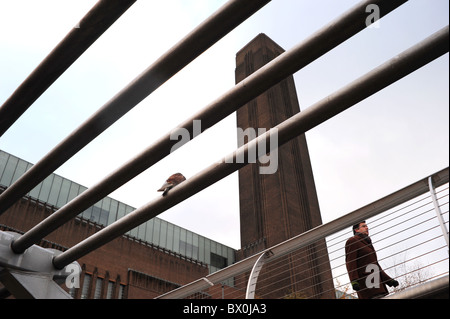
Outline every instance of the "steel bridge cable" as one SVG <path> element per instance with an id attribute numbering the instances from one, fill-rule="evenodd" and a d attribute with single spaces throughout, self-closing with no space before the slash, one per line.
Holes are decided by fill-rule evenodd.
<path id="1" fill-rule="evenodd" d="M 350 230 L 343 233 L 330 238 L 327 238 L 328 247 L 332 247 L 332 246 L 340 244 L 347 239 L 352 232 Z M 398 208 L 397 208 L 389 214 L 394 214 L 414 205 L 419 203 L 425 200 L 429 200 L 430 201 L 426 204 L 430 204 L 432 203 L 430 198 L 429 195 L 425 197 L 417 199 L 418 200 L 413 201 L 406 205 Z M 372 223 L 381 219 L 385 217 L 381 217 L 377 219 L 372 219 L 371 222 Z M 330 244 L 334 241 L 339 239 L 340 240 L 340 241 L 334 244 Z M 340 238 L 344 237 L 345 236 L 347 237 L 344 239 L 340 239 Z M 423 206 L 426 205 L 425 203 Z M 373 227 L 369 228 L 372 229 L 372 228 Z"/>
<path id="2" fill-rule="evenodd" d="M 277 269 L 272 267 L 273 266 L 271 263 L 263 266 L 268 268 L 266 269 L 273 275 L 268 277 L 267 276 L 258 281 L 258 285 L 259 289 L 269 286 L 277 286 L 277 290 L 280 291 L 295 284 L 301 284 L 301 282 L 310 279 L 306 278 L 301 281 L 297 281 L 288 285 L 284 286 L 280 286 L 279 283 L 285 279 L 283 278 L 276 281 L 270 281 L 271 279 L 275 278 L 279 278 L 283 272 L 276 272 Z M 442 248 L 440 247 L 428 252 L 405 261 L 406 262 L 422 257 L 429 254 Z M 296 269 L 302 269 L 303 265 L 298 265 L 291 269 L 284 271 L 284 273 L 289 272 L 295 272 Z M 301 287 L 305 290 L 312 287 L 317 286 L 315 285 L 305 287 Z M 270 284 L 264 286 L 263 282 L 270 282 Z M 392 256 L 388 256 L 384 258 L 384 259 L 393 257 Z M 310 298 L 314 298 L 316 296 L 307 296 Z M 396 266 L 390 267 L 384 270 L 388 270 L 391 268 Z M 264 297 L 264 293 L 263 295 L 257 295 L 260 297 Z M 275 290 L 271 290 L 270 293 L 273 293 Z M 443 260 L 435 262 L 438 263 Z M 441 235 L 436 238 L 442 237 Z M 280 260 L 275 261 L 278 263 Z M 397 277 L 405 276 L 403 275 Z M 434 240 L 434 238 L 430 240 Z M 422 245 L 422 243 L 418 245 Z M 333 278 L 329 280 L 333 280 Z M 418 270 L 413 270 L 416 271 Z"/>
<path id="3" fill-rule="evenodd" d="M 395 243 L 382 248 L 378 250 L 378 252 L 383 251 L 383 250 L 392 246 L 397 245 L 408 240 L 412 239 L 412 238 L 425 233 L 429 231 L 437 228 L 437 225 L 422 231 L 419 233 L 403 239 Z M 411 246 L 401 251 L 397 252 L 398 253 L 405 252 L 409 249 L 415 248 L 429 241 L 434 240 L 441 237 L 441 235 L 435 237 L 422 242 L 413 246 Z M 345 266 L 345 263 L 335 266 L 335 268 Z M 344 255 L 343 255 L 339 257 L 344 259 L 345 255 Z M 392 256 L 387 256 L 389 257 L 385 257 L 381 260 L 391 257 Z M 379 243 L 381 240 L 380 241 L 379 241 L 373 244 Z"/>
<path id="4" fill-rule="evenodd" d="M 402 240 L 388 246 L 382 248 L 378 250 L 378 253 L 391 246 L 400 244 L 401 243 L 405 241 L 409 240 L 418 235 L 424 234 L 424 233 L 437 228 L 439 226 L 432 226 L 432 227 L 422 231 L 419 233 L 403 239 Z M 425 241 L 419 244 L 408 248 L 403 251 L 405 251 L 409 249 L 414 248 L 427 242 Z M 335 268 L 345 266 L 345 263 L 335 266 Z M 345 257 L 345 255 L 342 255 L 334 259 L 340 259 Z M 440 236 L 437 236 L 428 240 L 433 240 L 439 238 L 440 238 Z M 377 242 L 373 243 L 374 244 L 378 243 L 387 238 L 383 238 Z M 380 260 L 382 260 L 390 257 L 392 256 L 389 256 L 384 258 Z M 414 227 L 422 224 L 417 224 L 413 226 Z M 359 257 L 362 258 L 366 256 L 364 255 Z M 401 232 L 408 230 L 408 229 L 405 229 Z M 404 252 L 402 251 L 401 251 L 397 253 Z"/>
<path id="5" fill-rule="evenodd" d="M 394 255 L 386 256 L 379 260 L 380 262 L 401 253 L 406 252 L 411 249 L 413 249 L 437 239 L 441 238 L 443 236 L 441 235 L 435 237 L 422 242 L 413 246 L 411 246 L 402 250 L 396 251 Z M 399 244 L 404 241 L 405 241 L 414 237 L 425 233 L 436 228 L 436 226 L 431 228 L 414 235 L 410 236 L 410 237 L 391 245 L 382 248 L 378 250 L 378 252 L 383 251 L 383 250 L 395 245 Z M 337 268 L 345 266 L 345 263 L 333 267 Z M 427 252 L 427 254 L 438 250 L 442 248 L 443 247 L 440 247 L 433 250 L 434 251 Z M 384 269 L 387 270 L 396 266 L 395 265 Z M 414 259 L 417 259 L 421 255 L 414 257 Z M 346 256 L 341 256 L 342 259 Z M 362 258 L 366 256 L 364 256 L 359 257 Z"/>
<path id="6" fill-rule="evenodd" d="M 379 260 L 379 262 L 383 262 L 384 260 L 389 259 L 401 253 L 409 251 L 412 249 L 417 248 L 425 244 L 429 243 L 442 237 L 442 235 L 440 235 L 433 238 L 427 239 L 427 240 L 413 246 L 408 247 L 402 250 L 397 251 L 392 255 L 386 256 Z M 415 234 L 401 241 L 397 242 L 394 244 L 384 247 L 378 250 L 378 252 L 382 251 L 392 246 L 397 245 L 404 241 L 408 240 L 414 237 L 424 234 L 424 233 L 437 228 L 438 227 L 434 226 L 417 234 Z M 425 255 L 427 255 L 437 251 L 443 248 L 444 246 L 440 247 L 439 247 L 420 255 L 418 255 L 410 259 L 411 260 L 420 258 L 421 257 Z M 383 269 L 386 271 L 397 266 L 394 263 L 394 265 Z M 345 262 L 344 264 L 338 265 L 333 268 L 337 268 L 345 266 Z M 345 273 L 335 277 L 341 277 L 339 276 L 347 275 L 346 271 Z M 406 261 L 402 261 L 402 263 L 409 261 L 409 260 L 404 260 Z M 344 259 L 344 256 L 340 257 Z M 394 278 L 396 277 L 392 276 L 390 276 Z M 401 276 L 396 276 L 399 277 Z"/>
<path id="7" fill-rule="evenodd" d="M 423 242 L 399 251 L 396 251 L 394 255 L 387 256 L 382 259 L 379 260 L 380 262 L 384 260 L 392 257 L 396 255 L 407 251 L 421 246 L 434 240 L 438 239 L 442 237 L 441 235 L 440 235 L 433 238 L 427 240 Z M 342 264 L 334 265 L 332 269 L 334 271 L 339 268 L 341 268 L 345 271 L 343 273 L 335 275 L 333 279 L 343 276 L 347 276 L 347 272 L 345 269 L 345 263 Z M 379 251 L 398 244 L 406 240 L 406 239 L 391 245 L 378 250 Z M 432 251 L 427 252 L 427 254 L 429 254 L 442 248 L 443 247 L 440 247 Z M 416 234 L 410 237 L 414 237 L 422 234 L 426 232 L 424 230 L 423 232 Z M 394 264 L 393 266 L 383 269 L 386 271 L 396 266 Z M 415 256 L 415 260 L 416 259 L 422 256 L 423 255 Z M 339 259 L 342 259 L 346 256 L 342 255 Z M 432 227 L 431 230 L 436 228 L 437 227 Z M 349 284 L 345 282 L 342 286 L 346 284 Z"/>
<path id="8" fill-rule="evenodd" d="M 0 195 L 0 215 L 2 213 L 74 155 L 164 83 L 250 16 L 271 0 L 254 0 L 250 1 L 230 0 L 163 55 L 104 105 L 80 126 L 68 136 L 32 167 L 13 184 Z"/>
<path id="9" fill-rule="evenodd" d="M 171 196 L 157 198 L 69 249 L 53 259 L 55 267 L 61 268 L 83 256 L 150 219 L 190 197 L 248 164 L 249 163 L 240 163 L 235 159 L 242 158 L 248 158 L 249 151 L 255 151 L 258 145 L 266 144 L 266 150 L 270 151 L 347 109 L 437 58 L 449 51 L 449 45 L 448 40 L 449 30 L 447 26 L 411 48 L 405 51 L 331 95 L 281 123 L 264 134 L 244 145 L 235 152 L 222 159 L 221 163 L 216 163 L 208 167 L 196 175 L 182 183 L 172 190 Z M 269 138 L 275 131 L 278 136 L 278 145 L 272 145 Z"/>
<path id="10" fill-rule="evenodd" d="M 194 138 L 192 133 L 194 120 L 201 120 L 201 127 L 203 131 L 212 126 L 283 79 L 307 65 L 349 38 L 365 27 L 365 9 L 368 3 L 374 1 L 364 1 L 321 29 L 308 39 L 276 58 L 260 69 L 256 71 L 218 99 L 177 127 L 187 129 Z M 13 243 L 12 247 L 15 252 L 20 253 L 43 237 L 88 208 L 151 166 L 170 154 L 173 146 L 177 141 L 170 140 L 170 133 L 168 133 L 130 161 L 84 192 L 43 221 Z M 378 3 L 382 8 L 385 15 L 406 1 L 393 1 L 379 0 Z M 0 195 L 0 205 L 2 199 Z"/>
<path id="11" fill-rule="evenodd" d="M 51 52 L 32 72 L 3 104 L 0 108 L 0 138 L 25 111 L 78 59 L 117 19 L 137 1 L 135 0 L 100 0 L 96 4 L 64 38 Z"/>
<path id="12" fill-rule="evenodd" d="M 432 227 L 412 236 L 403 239 L 395 243 L 388 246 L 382 248 L 377 251 L 380 252 L 388 248 L 402 243 L 415 237 L 419 235 L 422 235 L 431 230 L 436 229 L 437 229 L 437 226 Z M 420 243 L 413 246 L 409 246 L 409 247 L 403 250 L 399 251 L 396 252 L 396 254 L 402 253 L 415 248 L 419 247 L 419 246 L 431 241 L 437 239 L 441 237 L 441 235 L 439 235 L 435 237 L 434 238 L 428 239 Z M 345 254 L 344 254 L 330 260 L 330 263 L 333 263 L 338 262 L 345 257 Z M 345 262 L 341 263 L 343 264 L 338 264 L 333 266 L 333 269 L 340 268 L 345 269 Z M 382 258 L 385 259 L 390 257 L 392 256 L 390 256 Z M 346 275 L 347 273 L 345 270 L 344 274 Z"/>
<path id="13" fill-rule="evenodd" d="M 334 246 L 338 245 L 342 246 L 343 242 L 344 242 L 350 237 L 349 234 L 351 234 L 351 230 L 347 232 L 340 235 L 327 240 L 327 245 L 328 249 L 332 248 Z M 411 206 L 420 202 L 428 198 L 424 198 L 419 200 L 412 203 L 407 206 L 401 208 L 390 213 L 388 216 L 396 213 L 401 211 L 401 210 Z M 411 212 L 417 209 L 417 208 L 414 209 L 406 212 L 399 216 L 392 219 L 390 220 L 393 220 Z M 343 239 L 341 239 L 338 242 L 331 244 L 333 241 L 345 236 L 347 236 Z M 375 220 L 371 220 L 371 223 L 380 219 L 385 218 L 383 217 L 380 218 Z M 338 250 L 331 251 L 330 254 L 334 253 L 335 252 L 341 249 L 336 249 Z M 426 204 L 431 204 L 431 202 L 430 202 Z M 373 229 L 372 227 L 369 229 Z M 375 228 L 377 227 L 376 225 Z"/>

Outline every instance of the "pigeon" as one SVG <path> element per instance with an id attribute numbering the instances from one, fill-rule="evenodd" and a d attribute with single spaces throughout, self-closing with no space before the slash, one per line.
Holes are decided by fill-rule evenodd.
<path id="1" fill-rule="evenodd" d="M 169 190 L 182 182 L 186 180 L 186 179 L 181 173 L 178 173 L 171 175 L 161 187 L 161 188 L 156 191 L 161 191 L 163 192 L 162 196 L 166 196 Z"/>

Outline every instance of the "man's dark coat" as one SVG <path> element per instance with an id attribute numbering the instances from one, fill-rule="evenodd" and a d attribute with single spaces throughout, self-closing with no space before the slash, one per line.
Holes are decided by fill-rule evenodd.
<path id="1" fill-rule="evenodd" d="M 360 288 L 357 292 L 359 299 L 369 299 L 386 295 L 389 293 L 385 283 L 393 280 L 382 269 L 378 262 L 376 253 L 369 236 L 358 234 L 347 240 L 345 247 L 346 257 L 346 266 L 351 282 L 358 282 Z M 379 270 L 378 275 L 370 268 Z M 378 288 L 373 286 L 377 284 L 379 283 Z M 366 282 L 366 278 L 368 284 L 370 288 L 367 287 Z M 379 281 L 375 280 L 379 278 Z"/>

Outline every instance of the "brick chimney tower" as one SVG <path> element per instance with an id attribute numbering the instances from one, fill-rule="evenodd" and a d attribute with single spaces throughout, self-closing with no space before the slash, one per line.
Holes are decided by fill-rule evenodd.
<path id="1" fill-rule="evenodd" d="M 239 170 L 240 219 L 241 235 L 241 249 L 237 254 L 237 260 L 242 259 L 302 233 L 322 224 L 319 206 L 305 134 L 301 135 L 278 148 L 277 169 L 273 174 L 261 174 L 259 169 L 262 164 L 258 161 Z M 286 257 L 283 263 L 284 270 L 277 270 L 289 275 L 274 279 L 274 285 L 278 286 L 287 285 L 283 292 L 272 293 L 273 289 L 269 286 L 259 293 L 264 298 L 275 298 L 292 292 L 301 297 L 324 298 L 334 298 L 334 290 L 327 249 L 324 240 Z M 300 111 L 294 80 L 292 75 L 237 110 L 237 127 L 243 130 L 250 128 L 257 132 L 262 128 L 268 130 Z M 235 76 L 237 83 L 285 51 L 265 34 L 260 34 L 237 53 Z M 238 137 L 240 146 L 249 140 Z"/>

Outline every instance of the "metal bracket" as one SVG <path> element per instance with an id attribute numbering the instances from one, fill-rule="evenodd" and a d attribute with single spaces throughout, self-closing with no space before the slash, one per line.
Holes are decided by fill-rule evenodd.
<path id="1" fill-rule="evenodd" d="M 250 274 L 246 292 L 246 299 L 254 299 L 254 297 L 256 289 L 256 285 L 258 278 L 260 272 L 264 264 L 267 259 L 274 255 L 272 251 L 270 250 L 261 254 L 254 265 Z"/>
<path id="2" fill-rule="evenodd" d="M 202 280 L 206 281 L 210 286 L 214 286 L 214 283 L 213 283 L 205 277 L 203 277 Z"/>
<path id="3" fill-rule="evenodd" d="M 4 284 L 6 288 L 15 298 L 22 299 L 71 299 L 72 297 L 59 286 L 53 279 L 51 274 L 45 274 L 33 272 L 28 272 L 6 269 L 0 270 L 0 281 Z"/>
<path id="4" fill-rule="evenodd" d="M 443 234 L 443 236 L 447 244 L 447 246 L 448 250 L 450 246 L 449 239 L 448 231 L 445 225 L 445 223 L 443 219 L 441 210 L 436 196 L 436 192 L 433 183 L 431 175 L 428 179 L 428 181 L 430 193 L 438 220 Z"/>
<path id="5" fill-rule="evenodd" d="M 56 269 L 53 264 L 53 258 L 63 252 L 53 249 L 46 249 L 36 245 L 32 245 L 22 254 L 17 254 L 12 251 L 11 247 L 11 243 L 21 235 L 17 233 L 11 232 L 0 231 L 0 281 L 13 297 L 20 298 L 51 299 L 71 299 L 72 297 L 60 287 L 58 283 L 67 282 L 69 275 L 73 276 L 77 276 L 81 273 L 81 269 L 78 263 L 74 262 L 68 265 L 63 269 Z"/>

